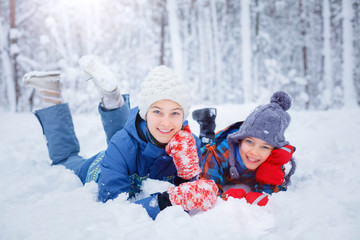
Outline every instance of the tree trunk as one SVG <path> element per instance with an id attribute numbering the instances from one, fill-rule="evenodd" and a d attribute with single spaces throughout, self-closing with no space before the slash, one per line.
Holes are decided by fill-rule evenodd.
<path id="1" fill-rule="evenodd" d="M 251 41 L 250 18 L 250 0 L 243 0 L 241 7 L 241 20 L 242 42 L 242 77 L 244 92 L 244 103 L 248 103 L 252 101 L 253 96 L 251 82 L 251 70 L 252 52 Z"/>
<path id="2" fill-rule="evenodd" d="M 344 107 L 357 107 L 357 99 L 355 89 L 353 73 L 353 32 L 352 25 L 353 11 L 351 1 L 345 1 L 343 0 L 342 3 L 343 31 L 343 49 L 344 53 L 343 68 L 343 76 L 342 78 L 344 90 Z"/>
<path id="3" fill-rule="evenodd" d="M 9 39 L 9 30 L 10 26 L 5 16 L 6 11 L 3 11 L 5 3 L 0 3 L 0 55 L 1 61 L 0 61 L 2 65 L 0 67 L 1 71 L 2 83 L 6 92 L 3 97 L 2 95 L 0 101 L 7 104 L 7 109 L 12 112 L 16 112 L 16 97 L 15 84 L 13 75 L 14 75 L 12 66 L 10 53 L 9 46 L 10 46 Z"/>
<path id="4" fill-rule="evenodd" d="M 299 13 L 301 30 L 301 34 L 304 45 L 303 45 L 302 49 L 303 75 L 304 77 L 307 81 L 305 88 L 306 93 L 311 97 L 312 96 L 310 84 L 307 78 L 308 69 L 307 68 L 307 55 L 306 36 L 306 31 L 305 16 L 303 2 L 304 1 L 300 0 L 299 3 Z M 308 109 L 310 105 L 310 101 L 309 99 L 306 103 L 306 109 Z"/>
<path id="5" fill-rule="evenodd" d="M 331 98 L 333 91 L 333 84 L 332 71 L 333 73 L 332 64 L 332 59 L 331 54 L 332 56 L 331 41 L 331 33 L 330 16 L 331 18 L 330 9 L 330 5 L 329 0 L 323 0 L 323 32 L 324 44 L 323 59 L 324 73 L 325 91 L 324 104 L 326 108 L 327 108 L 331 107 L 332 103 L 332 99 Z"/>
<path id="6" fill-rule="evenodd" d="M 214 87 L 213 85 L 214 90 L 220 89 L 220 82 L 224 80 L 222 78 L 221 80 L 222 72 L 222 59 L 220 51 L 219 42 L 218 26 L 217 19 L 218 19 L 217 15 L 217 11 L 215 3 L 215 0 L 211 0 L 210 3 L 211 14 L 212 24 L 212 28 L 214 45 L 214 49 L 215 67 L 215 76 L 213 76 L 213 78 L 215 77 L 214 81 Z M 213 91 L 212 97 L 212 101 L 216 103 L 219 103 L 221 95 L 218 91 Z"/>
<path id="7" fill-rule="evenodd" d="M 165 46 L 166 38 L 165 40 L 166 35 L 166 33 L 165 35 L 167 21 L 166 20 L 166 0 L 162 0 L 164 1 L 158 2 L 158 5 L 162 10 L 160 22 L 161 26 L 160 39 L 160 62 L 159 60 L 160 65 L 164 65 L 165 63 Z"/>
<path id="8" fill-rule="evenodd" d="M 177 14 L 177 2 L 174 0 L 167 0 L 167 7 L 169 26 L 170 38 L 171 46 L 172 60 L 173 68 L 177 74 L 178 74 L 182 77 L 184 76 L 183 71 L 184 71 L 183 66 L 182 45 L 181 39 L 180 35 L 179 22 Z"/>
<path id="9" fill-rule="evenodd" d="M 15 111 L 17 111 L 18 104 L 21 92 L 20 91 L 20 87 L 17 78 L 17 60 L 18 52 L 12 52 L 12 50 L 17 44 L 17 36 L 12 36 L 11 31 L 13 31 L 16 29 L 16 25 L 15 18 L 16 12 L 15 10 L 16 4 L 15 0 L 10 0 L 10 33 L 9 35 L 10 39 L 9 44 L 10 42 L 10 55 L 12 60 L 13 80 L 13 81 L 15 85 L 16 98 L 15 105 Z"/>

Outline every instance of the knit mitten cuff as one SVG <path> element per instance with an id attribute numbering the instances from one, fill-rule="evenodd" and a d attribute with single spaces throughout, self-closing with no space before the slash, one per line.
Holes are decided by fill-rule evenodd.
<path id="1" fill-rule="evenodd" d="M 158 203 L 160 211 L 164 210 L 167 207 L 172 206 L 172 204 L 170 200 L 169 194 L 167 192 L 163 192 L 163 193 L 157 195 L 158 199 Z"/>

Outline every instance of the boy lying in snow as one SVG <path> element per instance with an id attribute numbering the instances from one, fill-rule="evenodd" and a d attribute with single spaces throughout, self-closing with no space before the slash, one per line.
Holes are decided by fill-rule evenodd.
<path id="1" fill-rule="evenodd" d="M 203 171 L 200 178 L 214 180 L 218 187 L 223 199 L 227 199 L 230 196 L 237 198 L 244 198 L 250 203 L 256 203 L 262 206 L 266 204 L 268 200 L 268 194 L 275 192 L 286 190 L 286 186 L 290 184 L 290 178 L 295 170 L 295 163 L 292 157 L 295 147 L 292 146 L 285 140 L 284 133 L 290 122 L 290 115 L 286 112 L 291 106 L 292 102 L 291 98 L 286 92 L 278 91 L 273 94 L 269 104 L 257 107 L 247 118 L 244 122 L 235 123 L 216 134 L 215 143 L 207 146 L 202 150 L 201 167 Z M 284 166 L 291 160 L 292 167 L 285 179 L 285 171 Z M 243 185 L 245 188 L 231 188 L 232 185 Z"/>

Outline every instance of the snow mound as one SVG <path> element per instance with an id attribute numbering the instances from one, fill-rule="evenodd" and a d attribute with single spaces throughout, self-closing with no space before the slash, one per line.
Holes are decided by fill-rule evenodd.
<path id="1" fill-rule="evenodd" d="M 226 202 L 220 199 L 211 210 L 204 212 L 196 212 L 186 213 L 178 206 L 168 208 L 160 213 L 156 221 L 152 221 L 143 208 L 126 200 L 126 193 L 104 204 L 96 201 L 97 187 L 94 183 L 82 185 L 79 179 L 70 171 L 61 166 L 51 166 L 39 123 L 31 113 L 23 114 L 1 113 L 0 120 L 0 162 L 1 188 L 0 203 L 0 239 L 137 239 L 302 239 L 357 239 L 360 234 L 359 225 L 360 207 L 360 149 L 358 145 L 358 135 L 360 131 L 360 109 L 317 112 L 288 110 L 293 119 L 285 137 L 298 148 L 295 154 L 297 165 L 297 170 L 288 191 L 275 194 L 271 197 L 268 206 L 262 207 L 249 205 L 244 200 L 232 199 Z M 74 115 L 74 124 L 82 149 L 81 154 L 88 157 L 106 147 L 105 138 L 98 115 Z M 254 106 L 234 105 L 218 106 L 217 130 L 235 121 L 243 120 Z M 144 182 L 144 196 L 156 191 L 166 190 L 170 184 L 152 180 Z M 195 122 L 189 119 L 192 130 L 196 134 L 199 128 Z"/>

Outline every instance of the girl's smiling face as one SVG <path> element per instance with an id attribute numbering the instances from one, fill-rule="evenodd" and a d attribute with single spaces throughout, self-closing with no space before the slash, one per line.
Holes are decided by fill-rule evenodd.
<path id="1" fill-rule="evenodd" d="M 241 140 L 240 145 L 240 155 L 244 164 L 247 169 L 251 170 L 255 170 L 270 156 L 271 152 L 274 148 L 273 146 L 262 140 L 258 138 L 252 137 L 248 137 Z"/>
<path id="2" fill-rule="evenodd" d="M 183 110 L 179 104 L 170 100 L 164 99 L 156 102 L 151 105 L 146 115 L 147 126 L 150 132 L 155 139 L 160 143 L 167 144 L 176 133 L 181 130 L 184 119 L 184 114 Z"/>

